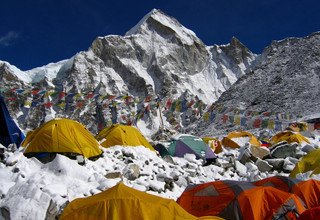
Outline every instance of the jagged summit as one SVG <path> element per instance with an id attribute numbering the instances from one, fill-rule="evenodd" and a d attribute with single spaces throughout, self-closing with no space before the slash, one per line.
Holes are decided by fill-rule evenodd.
<path id="1" fill-rule="evenodd" d="M 164 35 L 170 35 L 174 34 L 182 40 L 184 44 L 187 44 L 192 45 L 196 39 L 196 41 L 200 41 L 199 40 L 194 32 L 186 28 L 182 25 L 176 19 L 165 14 L 165 13 L 158 9 L 154 9 L 146 15 L 131 29 L 126 33 L 126 37 L 127 36 L 138 34 L 143 34 L 147 31 L 152 31 L 160 33 Z"/>
<path id="2" fill-rule="evenodd" d="M 99 96 L 105 96 L 109 94 L 120 97 L 124 94 L 136 97 L 157 96 L 164 100 L 169 98 L 173 100 L 182 99 L 189 99 L 200 100 L 206 104 L 212 104 L 241 77 L 252 68 L 252 63 L 256 61 L 257 55 L 253 53 L 234 36 L 229 44 L 209 46 L 205 45 L 193 32 L 182 25 L 175 19 L 158 10 L 154 9 L 149 13 L 134 27 L 125 36 L 113 35 L 96 38 L 87 51 L 82 51 L 76 54 L 72 58 L 27 71 L 23 71 L 12 68 L 0 68 L 0 81 L 4 88 L 22 88 L 26 85 L 29 89 L 36 86 L 43 91 L 48 90 L 62 91 L 69 94 L 87 94 L 91 92 Z M 79 108 L 75 111 L 75 107 L 82 103 L 76 103 L 75 99 L 67 97 L 65 109 L 56 97 L 52 100 L 42 100 L 46 103 L 56 104 L 48 109 L 30 107 L 30 111 L 26 108 L 21 116 L 19 106 L 23 105 L 23 98 L 27 96 L 21 98 L 21 103 L 11 110 L 21 123 L 23 128 L 36 128 L 42 119 L 58 116 L 75 119 L 86 125 L 91 131 L 96 132 L 97 124 L 94 120 L 107 122 L 110 118 L 109 110 L 106 106 L 98 108 L 99 103 L 91 103 L 91 107 L 83 109 Z M 153 118 L 148 120 L 143 126 L 156 130 L 160 123 Z M 21 74 L 29 75 L 29 81 L 17 75 Z M 126 112 L 119 108 L 119 117 Z M 28 85 L 19 84 L 19 79 Z"/>

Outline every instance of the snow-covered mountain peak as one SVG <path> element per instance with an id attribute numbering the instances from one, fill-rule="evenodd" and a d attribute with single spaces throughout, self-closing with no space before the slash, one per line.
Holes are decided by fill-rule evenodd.
<path id="1" fill-rule="evenodd" d="M 62 66 L 66 64 L 69 61 L 67 60 L 63 60 L 56 63 L 50 63 L 44 66 L 35 68 L 27 71 L 25 73 L 31 77 L 33 83 L 36 83 L 46 78 L 48 80 L 51 82 L 57 75 L 57 74 Z"/>
<path id="2" fill-rule="evenodd" d="M 149 13 L 133 28 L 125 36 L 113 35 L 96 38 L 88 50 L 77 53 L 71 59 L 30 70 L 25 73 L 32 79 L 28 80 L 41 89 L 63 91 L 68 94 L 86 94 L 93 92 L 99 96 L 110 94 L 118 96 L 125 94 L 140 98 L 148 96 L 159 96 L 162 100 L 171 99 L 200 100 L 206 104 L 210 104 L 218 99 L 221 94 L 225 91 L 243 75 L 250 66 L 255 57 L 238 39 L 232 38 L 231 43 L 221 46 L 208 47 L 191 31 L 183 26 L 175 19 L 158 10 L 154 9 Z M 69 95 L 65 109 L 59 105 L 52 108 L 62 116 L 67 116 L 78 120 L 87 125 L 90 130 L 96 132 L 97 126 L 91 122 L 93 117 L 105 124 L 110 118 L 105 109 L 91 108 L 83 110 L 79 109 L 75 113 L 74 108 L 80 103 Z M 28 121 L 22 120 L 26 127 L 36 127 L 39 121 L 37 117 L 42 114 L 54 114 L 48 109 L 45 113 L 39 109 L 39 115 L 30 110 Z M 9 84 L 14 80 L 4 80 L 5 88 L 18 87 L 22 86 Z M 54 101 L 59 102 L 54 104 L 60 105 L 60 101 L 57 97 Z M 158 129 L 152 125 L 148 129 Z M 119 115 L 123 113 L 119 107 Z M 183 98 L 184 94 L 190 98 Z M 43 115 L 44 119 L 48 115 Z"/>
<path id="3" fill-rule="evenodd" d="M 5 61 L 1 61 L 0 59 L 0 75 L 4 73 L 13 75 L 19 79 L 20 80 L 26 83 L 30 83 L 32 81 L 32 77 L 31 79 L 30 75 L 16 67 L 17 66 L 12 65 L 9 63 Z"/>
<path id="4" fill-rule="evenodd" d="M 257 55 L 252 53 L 248 48 L 235 37 L 232 37 L 231 41 L 230 43 L 226 45 L 220 46 L 220 49 L 226 53 L 227 55 L 233 59 L 235 63 L 239 65 L 239 64 L 243 63 L 248 66 L 255 59 Z"/>
<path id="5" fill-rule="evenodd" d="M 154 9 L 146 15 L 131 29 L 126 33 L 126 37 L 127 36 L 138 34 L 142 34 L 149 31 L 154 32 L 161 33 L 162 35 L 166 35 L 171 36 L 169 35 L 174 34 L 185 44 L 192 45 L 195 41 L 199 41 L 199 40 L 194 32 L 186 28 L 182 25 L 174 18 L 167 15 L 163 12 L 162 11 L 157 9 Z"/>

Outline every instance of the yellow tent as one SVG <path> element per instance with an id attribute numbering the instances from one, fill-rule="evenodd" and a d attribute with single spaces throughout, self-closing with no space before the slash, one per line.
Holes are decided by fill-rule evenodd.
<path id="1" fill-rule="evenodd" d="M 122 183 L 119 184 L 103 192 L 89 197 L 76 199 L 67 205 L 60 217 L 61 220 L 84 220 L 91 219 L 89 220 L 102 219 L 106 220 L 109 219 L 115 220 L 136 219 L 147 219 L 154 220 L 158 219 L 173 220 L 196 219 L 198 218 L 190 214 L 181 207 L 172 199 L 167 199 L 136 190 L 126 186 Z M 221 218 L 209 217 L 208 219 L 219 219 Z"/>
<path id="2" fill-rule="evenodd" d="M 71 153 L 83 155 L 84 157 L 89 158 L 99 156 L 102 152 L 99 148 L 99 144 L 87 129 L 81 124 L 75 121 L 68 119 L 54 119 L 47 122 L 35 130 L 28 133 L 26 138 L 22 144 L 23 147 L 26 147 L 24 154 L 27 156 L 36 153 L 42 153 L 46 152 L 55 153 Z"/>
<path id="3" fill-rule="evenodd" d="M 291 123 L 287 129 L 287 130 L 291 130 L 296 132 L 300 132 L 307 131 L 308 129 L 308 123 L 304 122 L 294 122 L 296 123 Z"/>
<path id="4" fill-rule="evenodd" d="M 236 141 L 232 140 L 238 138 L 242 138 L 246 137 L 249 138 L 249 143 L 252 145 L 257 146 L 261 146 L 261 144 L 257 138 L 252 134 L 248 132 L 244 131 L 233 131 L 235 132 L 230 132 L 227 136 L 222 139 L 222 145 L 226 147 L 234 148 L 238 148 L 240 147 L 239 145 Z"/>
<path id="5" fill-rule="evenodd" d="M 117 145 L 132 146 L 145 146 L 145 147 L 150 149 L 150 150 L 154 151 L 154 149 L 151 145 L 141 133 L 135 127 L 131 126 L 116 124 L 113 125 L 102 130 L 96 137 L 96 139 L 100 142 L 103 147 L 109 147 Z"/>
<path id="6" fill-rule="evenodd" d="M 296 164 L 295 168 L 291 171 L 290 176 L 291 177 L 296 177 L 297 174 L 301 173 L 305 173 L 309 171 L 313 171 L 312 172 L 310 175 L 310 176 L 313 174 L 320 174 L 320 149 L 317 149 L 310 152 L 306 155 L 302 157 L 300 161 Z"/>
<path id="7" fill-rule="evenodd" d="M 219 153 L 222 152 L 222 148 L 221 143 L 218 138 L 206 137 L 202 138 L 203 141 L 211 147 L 211 148 L 215 153 Z"/>
<path id="8" fill-rule="evenodd" d="M 292 142 L 301 143 L 303 142 L 310 143 L 308 139 L 299 133 L 297 133 L 290 131 L 287 130 L 285 131 L 280 132 L 275 135 L 270 139 L 270 143 L 273 145 L 282 141 L 285 141 L 289 143 L 294 143 Z"/>

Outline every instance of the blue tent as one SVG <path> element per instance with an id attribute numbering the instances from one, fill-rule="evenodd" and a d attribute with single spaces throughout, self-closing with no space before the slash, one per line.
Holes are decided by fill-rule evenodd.
<path id="1" fill-rule="evenodd" d="M 24 140 L 25 136 L 19 128 L 11 117 L 4 101 L 3 97 L 0 94 L 0 143 L 6 147 L 10 144 L 15 143 L 18 148 L 23 140 Z"/>

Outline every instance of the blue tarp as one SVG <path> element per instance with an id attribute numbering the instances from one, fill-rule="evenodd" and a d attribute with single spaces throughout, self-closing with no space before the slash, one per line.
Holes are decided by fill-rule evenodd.
<path id="1" fill-rule="evenodd" d="M 6 147 L 10 144 L 15 143 L 18 148 L 23 140 L 24 140 L 25 136 L 21 130 L 19 128 L 11 117 L 4 101 L 3 97 L 0 94 L 0 143 Z"/>

